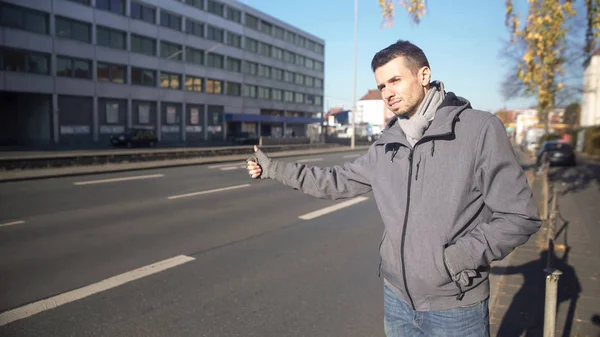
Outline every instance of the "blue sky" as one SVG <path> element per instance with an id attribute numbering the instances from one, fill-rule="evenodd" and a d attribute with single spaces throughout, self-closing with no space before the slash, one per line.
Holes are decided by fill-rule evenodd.
<path id="1" fill-rule="evenodd" d="M 411 23 L 403 9 L 397 10 L 394 26 L 383 29 L 378 0 L 359 0 L 358 68 L 357 99 L 369 90 L 376 88 L 373 74 L 370 68 L 371 59 L 376 52 L 399 39 L 409 40 L 423 49 L 431 65 L 433 78 L 444 82 L 447 90 L 468 99 L 475 108 L 494 112 L 502 107 L 512 108 L 527 107 L 532 103 L 532 99 L 503 100 L 500 90 L 500 83 L 509 69 L 499 55 L 500 50 L 508 38 L 508 32 L 504 24 L 505 2 L 501 0 L 463 0 L 459 1 L 427 0 L 428 11 L 419 25 Z M 325 40 L 325 108 L 342 105 L 349 108 L 352 104 L 354 2 L 350 0 L 305 0 L 301 1 L 275 0 L 243 0 L 242 2 Z M 514 1 L 520 10 L 526 10 L 526 2 Z"/>

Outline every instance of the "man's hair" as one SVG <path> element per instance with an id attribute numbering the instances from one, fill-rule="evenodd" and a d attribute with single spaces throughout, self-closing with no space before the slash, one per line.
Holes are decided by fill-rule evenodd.
<path id="1" fill-rule="evenodd" d="M 408 41 L 402 40 L 398 40 L 397 42 L 376 53 L 372 60 L 371 65 L 372 71 L 375 72 L 380 67 L 386 64 L 397 57 L 404 57 L 409 68 L 413 73 L 417 73 L 419 69 L 425 66 L 429 67 L 428 61 L 423 51 L 418 47 Z"/>

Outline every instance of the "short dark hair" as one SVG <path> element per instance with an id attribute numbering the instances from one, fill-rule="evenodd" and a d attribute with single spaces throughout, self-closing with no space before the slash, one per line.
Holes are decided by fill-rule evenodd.
<path id="1" fill-rule="evenodd" d="M 428 61 L 424 53 L 420 48 L 408 41 L 404 40 L 398 40 L 397 42 L 376 53 L 372 60 L 371 65 L 372 71 L 375 72 L 380 67 L 394 59 L 401 56 L 406 59 L 408 67 L 415 73 L 424 66 L 430 67 Z"/>

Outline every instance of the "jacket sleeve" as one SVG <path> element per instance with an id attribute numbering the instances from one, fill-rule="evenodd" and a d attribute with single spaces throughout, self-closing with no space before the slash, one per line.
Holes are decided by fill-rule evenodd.
<path id="1" fill-rule="evenodd" d="M 301 163 L 293 163 L 277 162 L 275 169 L 274 179 L 288 186 L 301 191 L 306 194 L 320 198 L 333 200 L 354 197 L 371 191 L 370 176 L 374 153 L 374 144 L 369 149 L 367 153 L 353 160 L 342 165 L 324 168 L 315 167 L 311 167 Z"/>
<path id="2" fill-rule="evenodd" d="M 490 265 L 492 261 L 501 259 L 508 255 L 513 249 L 525 243 L 531 235 L 537 231 L 542 223 L 525 175 L 516 158 L 502 122 L 496 116 L 491 116 L 484 124 L 479 137 L 475 165 L 475 179 L 485 204 L 492 212 L 491 220 L 487 223 L 481 223 L 464 236 L 457 240 L 455 244 L 447 247 L 444 253 L 446 262 L 456 281 L 466 282 L 467 271 Z"/>

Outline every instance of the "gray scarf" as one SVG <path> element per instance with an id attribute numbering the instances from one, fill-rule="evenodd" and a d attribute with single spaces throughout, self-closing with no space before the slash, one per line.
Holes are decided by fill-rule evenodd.
<path id="1" fill-rule="evenodd" d="M 422 137 L 424 133 L 431 123 L 435 116 L 435 112 L 445 98 L 444 84 L 440 81 L 434 81 L 430 83 L 430 87 L 426 94 L 417 111 L 412 117 L 406 118 L 398 117 L 398 121 L 399 125 L 404 132 L 411 146 L 414 146 Z"/>

